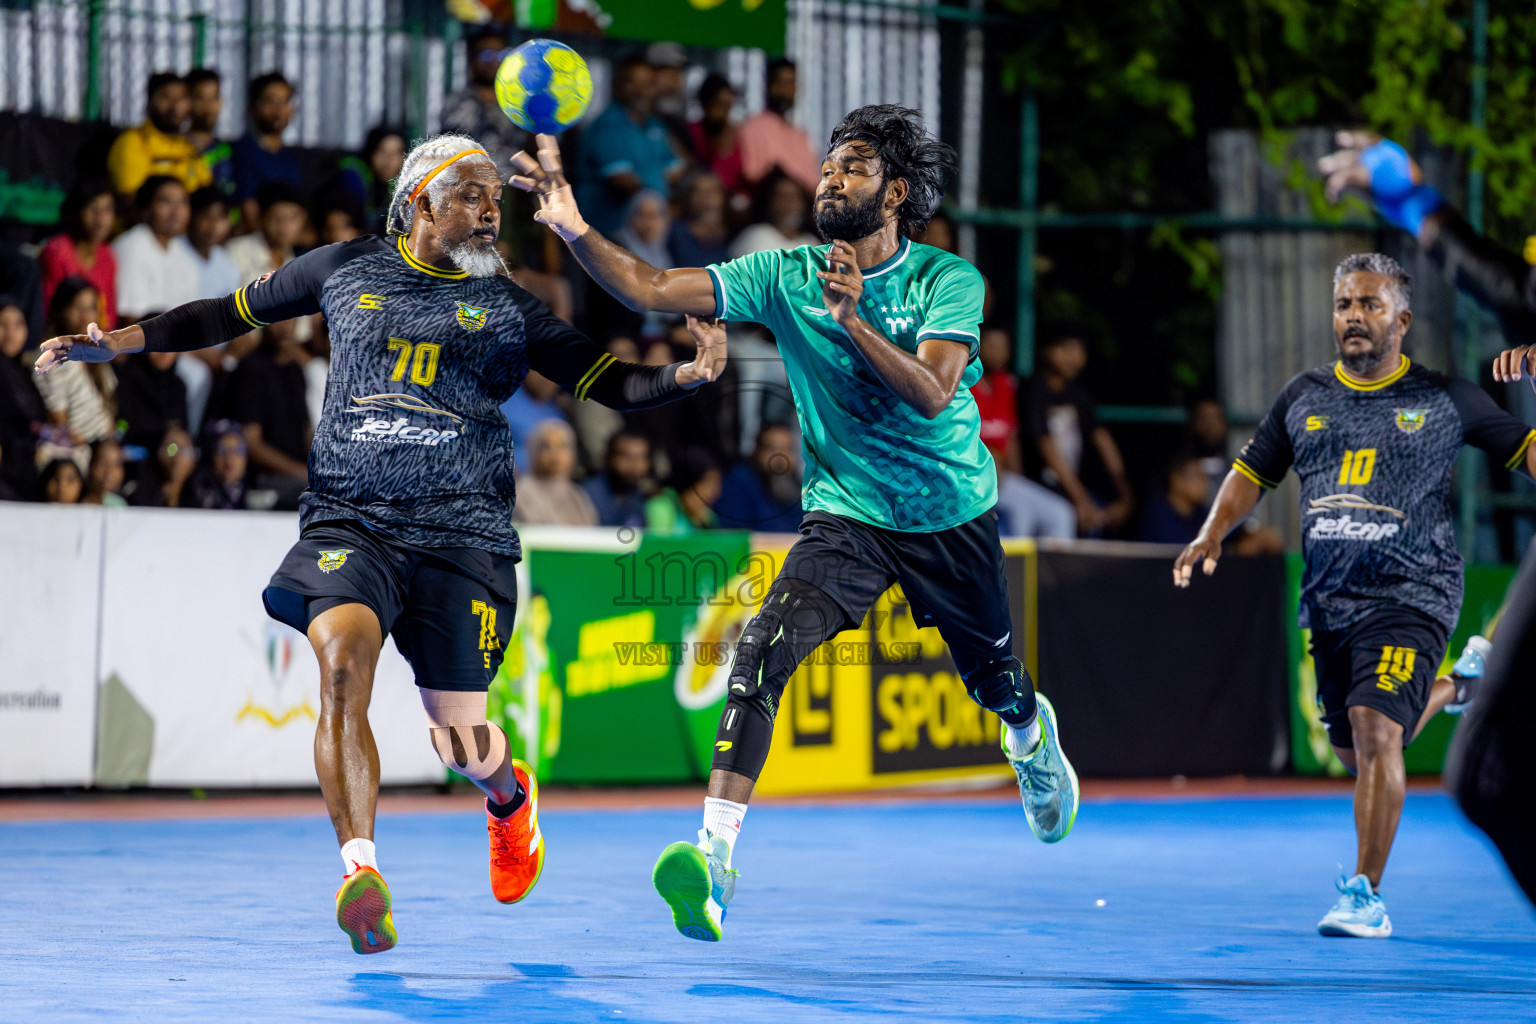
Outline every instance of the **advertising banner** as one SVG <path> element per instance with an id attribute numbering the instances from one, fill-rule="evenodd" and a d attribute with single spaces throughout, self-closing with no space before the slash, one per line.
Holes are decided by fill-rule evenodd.
<path id="1" fill-rule="evenodd" d="M 102 600 L 100 677 L 102 710 L 97 739 L 97 783 L 104 785 L 219 786 L 313 786 L 313 737 L 320 707 L 317 661 L 304 635 L 267 617 L 260 593 L 298 534 L 296 517 L 260 513 L 130 509 L 108 511 Z M 375 681 L 369 715 L 385 783 L 442 782 L 446 773 L 432 748 L 411 671 L 390 640 L 386 642 Z"/>
<path id="2" fill-rule="evenodd" d="M 786 40 L 788 0 L 512 0 L 512 17 L 520 29 L 584 33 L 601 33 L 613 38 L 652 41 L 671 41 L 684 44 L 714 47 L 734 46 L 758 48 L 773 53 L 783 52 Z M 484 5 L 494 16 L 506 0 L 485 0 Z M 449 11 L 455 13 L 455 3 L 449 2 Z"/>
<path id="3" fill-rule="evenodd" d="M 0 503 L 0 675 L 0 786 L 85 785 L 92 781 L 92 747 L 96 709 L 96 630 L 103 519 L 101 508 Z"/>

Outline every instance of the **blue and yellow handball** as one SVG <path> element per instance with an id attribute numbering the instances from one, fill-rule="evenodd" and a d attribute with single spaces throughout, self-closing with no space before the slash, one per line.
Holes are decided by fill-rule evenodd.
<path id="1" fill-rule="evenodd" d="M 580 55 L 564 44 L 549 39 L 534 39 L 520 45 L 502 61 L 495 79 L 495 93 L 499 106 L 514 124 L 530 132 L 553 134 L 568 128 L 582 117 L 591 98 L 592 82 L 588 67 Z"/>

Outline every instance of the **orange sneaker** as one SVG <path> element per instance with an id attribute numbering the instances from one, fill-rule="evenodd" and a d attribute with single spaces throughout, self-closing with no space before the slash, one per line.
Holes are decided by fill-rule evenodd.
<path id="1" fill-rule="evenodd" d="M 518 902 L 527 896 L 539 879 L 544 861 L 544 845 L 538 821 L 538 784 L 530 766 L 519 760 L 513 760 L 514 775 L 526 794 L 524 802 L 509 818 L 501 819 L 491 814 L 487 805 L 487 822 L 490 844 L 490 877 L 493 894 L 498 901 L 509 904 Z"/>
<path id="2" fill-rule="evenodd" d="M 346 876 L 336 895 L 337 923 L 348 936 L 355 954 L 368 954 L 386 951 L 396 946 L 398 936 L 392 921 L 391 900 L 388 888 L 378 871 L 372 867 L 362 866 Z"/>

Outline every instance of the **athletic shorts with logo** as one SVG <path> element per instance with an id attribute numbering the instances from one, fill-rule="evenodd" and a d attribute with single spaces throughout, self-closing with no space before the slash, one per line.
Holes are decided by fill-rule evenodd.
<path id="1" fill-rule="evenodd" d="M 1313 630 L 1312 643 L 1319 709 L 1333 746 L 1350 750 L 1354 746 L 1347 708 L 1361 706 L 1374 709 L 1403 726 L 1406 747 L 1425 708 L 1448 644 L 1445 628 L 1433 618 L 1407 608 L 1378 609 L 1351 626 L 1337 631 Z"/>
<path id="2" fill-rule="evenodd" d="M 917 625 L 938 627 L 962 676 L 1012 653 L 1012 621 L 996 512 L 992 510 L 948 530 L 926 533 L 890 530 L 816 510 L 805 515 L 800 528 L 801 538 L 789 550 L 780 576 L 812 583 L 830 596 L 846 614 L 842 629 L 855 628 L 891 583 L 900 583 Z"/>
<path id="3" fill-rule="evenodd" d="M 386 635 L 393 635 L 397 648 L 412 666 L 418 686 L 439 690 L 485 691 L 497 673 L 514 624 L 517 588 L 514 558 L 472 548 L 430 548 L 404 543 L 377 529 L 352 520 L 330 520 L 308 525 L 275 574 L 262 597 L 268 614 L 304 633 L 319 614 L 344 603 L 360 603 L 374 611 Z"/>

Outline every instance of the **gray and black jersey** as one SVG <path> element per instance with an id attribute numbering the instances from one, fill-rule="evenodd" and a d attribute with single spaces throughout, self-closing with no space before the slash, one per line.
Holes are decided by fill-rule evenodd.
<path id="1" fill-rule="evenodd" d="M 479 277 L 431 266 L 415 258 L 403 240 L 367 236 L 313 250 L 223 299 L 189 304 L 145 324 L 147 350 L 179 350 L 211 344 L 275 321 L 322 312 L 330 328 L 332 353 L 328 384 L 308 461 L 309 487 L 300 500 L 301 524 L 340 519 L 359 520 L 409 544 L 435 548 L 468 547 L 516 557 L 520 549 L 511 522 L 514 491 L 512 438 L 501 405 L 533 369 L 570 390 L 577 399 L 592 398 L 622 410 L 649 407 L 687 394 L 676 383 L 676 366 L 646 367 L 617 361 L 506 276 Z"/>
<path id="2" fill-rule="evenodd" d="M 1455 628 L 1463 592 L 1462 563 L 1455 541 L 1450 512 L 1451 471 L 1462 445 L 1478 446 L 1507 467 L 1519 467 L 1536 432 L 1501 409 L 1477 385 L 1416 366 L 1405 355 L 1397 372 L 1376 382 L 1356 380 L 1337 363 L 1300 374 L 1289 382 L 1234 464 L 1234 469 L 1266 490 L 1275 487 L 1291 467 L 1299 476 L 1305 570 L 1299 618 L 1302 627 L 1340 631 L 1381 607 L 1407 605 L 1437 620 L 1449 631 Z"/>

